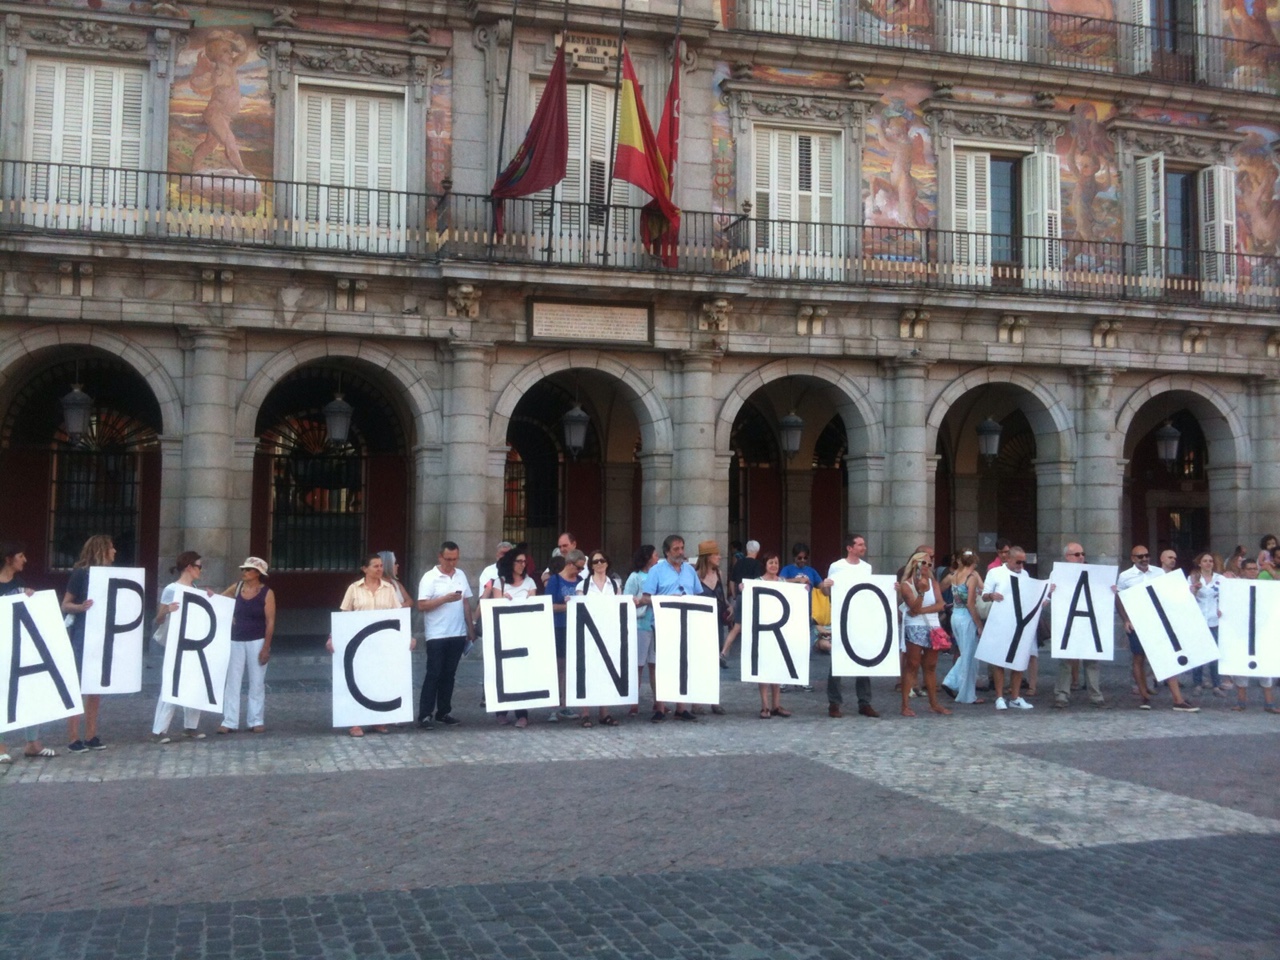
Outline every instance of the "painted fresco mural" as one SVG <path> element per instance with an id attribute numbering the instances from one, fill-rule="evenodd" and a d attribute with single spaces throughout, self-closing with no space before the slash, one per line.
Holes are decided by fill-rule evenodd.
<path id="1" fill-rule="evenodd" d="M 876 228 L 866 240 L 873 253 L 879 255 L 917 256 L 923 239 L 910 231 L 936 226 L 937 200 L 937 171 L 931 135 L 920 110 L 920 102 L 931 95 L 931 88 L 923 84 L 868 81 L 868 88 L 881 91 L 881 102 L 871 110 L 866 121 L 862 192 L 865 224 Z M 894 227 L 906 228 L 902 231 L 888 229 Z"/>
<path id="2" fill-rule="evenodd" d="M 1261 92 L 1280 93 L 1280 0 L 1223 0 L 1223 27 L 1225 33 L 1236 41 L 1227 45 L 1225 59 L 1230 83 L 1238 88 Z"/>
<path id="3" fill-rule="evenodd" d="M 1280 257 L 1280 160 L 1276 152 L 1280 134 L 1276 128 L 1257 125 L 1240 125 L 1236 130 L 1246 136 L 1234 153 L 1237 172 L 1237 233 L 1239 246 L 1243 253 Z"/>
<path id="4" fill-rule="evenodd" d="M 1115 143 L 1103 126 L 1115 111 L 1110 103 L 1059 98 L 1058 105 L 1069 109 L 1070 117 L 1066 130 L 1057 140 L 1053 150 L 1059 155 L 1062 198 L 1062 237 L 1079 242 L 1067 246 L 1067 257 L 1079 265 L 1103 256 L 1103 250 L 1089 245 L 1100 243 L 1120 243 L 1123 239 L 1123 211 Z"/>
<path id="5" fill-rule="evenodd" d="M 713 67 L 714 108 L 711 119 L 711 192 L 713 212 L 721 216 L 717 217 L 717 223 L 721 230 L 725 229 L 736 208 L 735 199 L 736 193 L 735 172 L 736 154 L 729 109 L 722 96 L 722 84 L 731 76 L 729 63 L 717 62 Z"/>

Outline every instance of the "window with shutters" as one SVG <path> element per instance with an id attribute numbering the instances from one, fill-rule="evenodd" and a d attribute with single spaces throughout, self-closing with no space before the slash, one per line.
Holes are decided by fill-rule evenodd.
<path id="1" fill-rule="evenodd" d="M 1208 299 L 1232 292 L 1237 274 L 1235 192 L 1235 172 L 1226 164 L 1197 169 L 1168 165 L 1163 154 L 1154 154 L 1134 159 L 1135 271 L 1149 291 L 1162 294 L 1199 291 Z"/>
<path id="2" fill-rule="evenodd" d="M 808 37 L 836 39 L 840 36 L 837 16 L 840 5 L 839 0 L 750 0 L 750 28 L 756 31 Z"/>
<path id="3" fill-rule="evenodd" d="M 953 53 L 1004 60 L 1017 61 L 1027 60 L 1028 29 L 1027 10 L 1019 4 L 1027 0 L 986 0 L 979 2 L 972 0 L 945 0 L 947 49 Z"/>
<path id="4" fill-rule="evenodd" d="M 305 185 L 299 191 L 295 219 L 301 239 L 309 245 L 388 252 L 402 248 L 405 240 L 406 197 L 404 191 L 404 99 L 396 96 L 305 86 L 298 88 L 296 179 Z"/>
<path id="5" fill-rule="evenodd" d="M 792 275 L 819 275 L 831 269 L 830 259 L 839 254 L 839 229 L 835 223 L 837 209 L 841 209 L 840 182 L 835 173 L 842 168 L 840 160 L 840 138 L 837 134 L 790 130 L 756 126 L 754 130 L 754 190 L 753 211 L 756 218 L 754 245 L 760 265 L 772 264 L 771 275 L 778 275 L 779 266 Z"/>
<path id="6" fill-rule="evenodd" d="M 53 225 L 67 229 L 83 228 L 120 232 L 135 232 L 141 228 L 136 212 L 140 198 L 140 175 L 146 132 L 145 69 L 33 59 L 28 63 L 26 153 L 29 163 L 25 196 L 54 210 Z M 51 219 L 45 211 L 41 222 L 49 224 Z"/>
<path id="7" fill-rule="evenodd" d="M 1041 151 L 1016 157 L 983 151 L 959 149 L 954 152 L 952 167 L 952 207 L 951 262 L 958 268 L 955 277 L 959 282 L 1049 288 L 1057 284 L 1062 264 L 1061 233 L 1061 193 L 1058 155 Z"/>
<path id="8" fill-rule="evenodd" d="M 1127 18 L 1133 25 L 1133 35 L 1123 52 L 1128 59 L 1126 67 L 1135 74 L 1148 74 L 1167 80 L 1190 82 L 1207 79 L 1212 57 L 1208 39 L 1207 11 L 1203 0 L 1126 0 Z"/>

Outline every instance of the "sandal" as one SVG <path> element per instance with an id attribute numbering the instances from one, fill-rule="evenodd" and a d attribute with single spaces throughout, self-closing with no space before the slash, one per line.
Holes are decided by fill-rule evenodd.
<path id="1" fill-rule="evenodd" d="M 363 729 L 357 725 L 349 729 L 349 735 L 354 738 L 360 738 L 365 735 Z"/>
<path id="2" fill-rule="evenodd" d="M 773 715 L 771 711 L 767 709 L 761 709 L 759 715 L 759 719 L 771 719 L 772 715 Z"/>
<path id="3" fill-rule="evenodd" d="M 370 728 L 375 732 L 382 734 L 389 734 L 390 732 L 389 728 L 385 725 L 377 725 Z"/>
<path id="4" fill-rule="evenodd" d="M 221 735 L 233 734 L 238 732 L 237 728 L 229 728 L 225 726 L 219 726 L 215 731 L 216 734 Z"/>
<path id="5" fill-rule="evenodd" d="M 586 728 L 590 728 L 594 726 L 592 722 L 589 718 L 585 717 L 581 721 L 581 727 Z"/>
<path id="6" fill-rule="evenodd" d="M 52 748 L 45 747 L 38 751 L 33 753 L 23 753 L 29 759 L 43 759 L 58 757 L 57 751 Z"/>
<path id="7" fill-rule="evenodd" d="M 792 716 L 791 712 L 781 707 L 776 707 L 771 712 L 772 716 L 777 716 L 785 718 Z"/>
<path id="8" fill-rule="evenodd" d="M 607 715 L 600 718 L 599 723 L 603 726 L 613 727 L 619 725 L 617 720 L 611 715 Z"/>

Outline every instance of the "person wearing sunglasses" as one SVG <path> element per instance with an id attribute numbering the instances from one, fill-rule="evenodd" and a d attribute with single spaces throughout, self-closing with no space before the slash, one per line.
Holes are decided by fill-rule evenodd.
<path id="1" fill-rule="evenodd" d="M 509 545 L 494 566 L 494 574 L 488 581 L 481 599 L 503 599 L 513 602 L 525 600 L 538 594 L 537 579 L 528 571 L 528 545 L 522 542 L 513 546 Z M 514 713 L 514 726 L 518 729 L 525 729 L 528 725 L 528 710 L 518 708 Z M 507 711 L 498 711 L 495 718 L 500 726 L 511 724 Z"/>
<path id="2" fill-rule="evenodd" d="M 1123 609 L 1123 605 L 1117 596 L 1116 605 L 1122 617 L 1132 657 L 1132 672 L 1140 698 L 1139 709 L 1150 710 L 1153 693 L 1147 686 L 1145 672 L 1145 653 L 1131 622 Z M 1135 545 L 1131 551 L 1130 558 L 1133 565 L 1119 574 L 1117 583 L 1113 589 L 1117 594 L 1129 588 L 1158 579 L 1171 570 L 1162 569 L 1152 569 L 1150 565 L 1150 552 L 1145 545 Z M 1199 707 L 1191 705 L 1183 697 L 1178 679 L 1172 676 L 1167 682 L 1174 699 L 1173 709 L 1178 712 L 1194 713 L 1199 711 Z M 1176 568 L 1176 553 L 1172 561 Z"/>
<path id="3" fill-rule="evenodd" d="M 1070 705 L 1070 692 L 1075 684 L 1075 679 L 1079 671 L 1083 670 L 1090 699 L 1094 705 L 1101 708 L 1107 706 L 1100 687 L 1100 662 L 1095 660 L 1060 659 L 1058 663 L 1054 694 L 1054 708 L 1065 709 Z M 1063 548 L 1063 559 L 1065 563 L 1086 564 L 1086 552 L 1080 543 L 1070 542 Z"/>
<path id="4" fill-rule="evenodd" d="M 620 596 L 624 592 L 620 578 L 613 572 L 610 559 L 602 550 L 591 551 L 588 561 L 587 576 L 578 582 L 576 591 L 579 596 L 603 595 L 608 596 Z M 598 711 L 598 722 L 604 726 L 617 726 L 617 721 L 610 713 L 607 707 L 601 706 Z M 582 717 L 582 726 L 591 727 L 590 708 L 585 708 Z"/>
<path id="5" fill-rule="evenodd" d="M 1011 546 L 1005 564 L 989 571 L 983 586 L 983 599 L 994 604 L 1011 600 L 1011 584 L 1014 577 L 1030 579 L 1025 569 L 1026 555 L 1022 547 Z M 1011 670 L 1010 698 L 1006 700 L 1004 682 L 1004 667 L 992 664 L 991 668 L 996 696 L 995 709 L 999 711 L 1010 709 L 1030 710 L 1034 707 L 1020 695 L 1023 671 Z M 1034 637 L 1027 637 L 1024 641 L 1034 643 Z"/>

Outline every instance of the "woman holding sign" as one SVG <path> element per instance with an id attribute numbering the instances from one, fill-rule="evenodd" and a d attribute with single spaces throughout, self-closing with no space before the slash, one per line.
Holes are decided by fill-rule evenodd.
<path id="1" fill-rule="evenodd" d="M 645 581 L 649 572 L 659 559 L 656 547 L 651 544 L 643 544 L 637 550 L 632 557 L 632 571 L 624 586 L 624 593 L 633 597 L 637 608 L 637 662 L 639 674 L 638 683 L 642 683 L 647 664 L 651 691 L 654 695 L 654 716 L 659 718 L 663 715 L 658 709 L 656 697 L 654 623 L 652 601 L 644 592 Z M 638 703 L 630 708 L 629 715 L 634 716 L 639 713 Z"/>
<path id="2" fill-rule="evenodd" d="M 1218 639 L 1218 629 L 1220 613 L 1219 602 L 1221 586 L 1224 580 L 1221 574 L 1216 572 L 1216 562 L 1212 553 L 1206 551 L 1198 554 L 1194 561 L 1196 569 L 1188 576 L 1188 583 L 1203 616 L 1216 643 Z M 1203 682 L 1203 667 L 1195 667 L 1192 671 L 1192 684 L 1203 690 L 1211 688 L 1215 696 L 1225 696 L 1225 688 L 1220 681 L 1218 661 L 1209 662 L 1210 682 L 1207 687 Z"/>
<path id="3" fill-rule="evenodd" d="M 600 595 L 611 596 L 623 595 L 623 586 L 621 580 L 612 572 L 611 561 L 601 549 L 591 553 L 588 563 L 588 577 L 577 582 L 577 595 L 582 596 Z M 607 707 L 601 706 L 598 713 L 598 722 L 603 726 L 617 726 L 617 721 L 610 713 Z M 585 708 L 583 714 L 583 726 L 590 726 L 589 708 Z"/>
<path id="4" fill-rule="evenodd" d="M 265 677 L 274 629 L 276 608 L 274 592 L 263 583 L 268 574 L 268 564 L 260 558 L 248 557 L 241 566 L 242 580 L 224 590 L 224 596 L 234 597 L 236 605 L 231 628 L 231 652 L 225 686 L 223 723 L 215 731 L 219 734 L 233 734 L 239 729 L 240 693 L 242 677 L 247 670 L 249 678 L 247 725 L 255 733 L 264 733 Z"/>
<path id="5" fill-rule="evenodd" d="M 760 719 L 770 719 L 775 716 L 786 718 L 793 715 L 781 705 L 781 685 L 761 683 L 758 686 L 761 700 Z M 784 579 L 780 576 L 781 562 L 777 553 L 765 552 L 759 557 L 763 564 L 764 572 L 758 579 L 771 582 L 779 582 Z M 742 593 L 735 598 L 734 611 L 734 625 L 730 631 L 725 643 L 725 649 L 730 649 L 733 642 L 742 631 Z"/>
<path id="6" fill-rule="evenodd" d="M 157 610 L 155 636 L 162 646 L 167 635 L 167 622 L 170 614 L 179 610 L 180 606 L 178 601 L 179 587 L 193 587 L 202 574 L 203 567 L 201 555 L 194 551 L 185 551 L 178 556 L 169 573 L 178 575 L 178 579 L 163 589 Z M 153 725 L 152 743 L 167 744 L 171 742 L 168 729 L 178 705 L 160 699 L 157 704 Z M 198 731 L 201 710 L 184 706 L 184 737 L 194 740 L 205 739 L 206 735 Z M 211 597 L 213 591 L 207 591 Z"/>
<path id="7" fill-rule="evenodd" d="M 938 615 L 945 607 L 938 584 L 933 575 L 933 564 L 926 552 L 916 552 L 908 561 L 898 587 L 903 606 L 903 636 L 906 648 L 903 660 L 901 687 L 901 714 L 906 717 L 916 716 L 909 706 L 910 687 L 922 666 L 930 710 L 936 713 L 946 715 L 952 712 L 938 704 L 936 669 L 938 655 L 933 640 L 935 630 L 942 632 Z"/>
<path id="8" fill-rule="evenodd" d="M 491 599 L 504 598 L 509 601 L 522 601 L 537 594 L 537 579 L 528 573 L 528 548 L 526 543 L 520 543 L 508 550 L 496 563 L 496 576 L 490 580 L 480 599 Z M 528 710 L 518 709 L 515 713 L 514 727 L 524 729 L 528 724 Z M 495 716 L 500 726 L 510 723 L 507 711 L 499 711 Z"/>
<path id="9" fill-rule="evenodd" d="M 83 671 L 83 665 L 86 613 L 94 602 L 88 598 L 89 584 L 89 567 L 94 566 L 111 566 L 114 562 L 116 551 L 111 537 L 106 535 L 94 535 L 87 540 L 75 565 L 61 604 L 62 613 L 73 616 L 69 634 L 76 660 L 77 677 Z M 69 752 L 76 753 L 107 749 L 96 732 L 101 699 L 101 694 L 83 694 L 84 739 L 80 739 L 81 716 L 68 718 Z"/>
<path id="10" fill-rule="evenodd" d="M 9 541 L 0 545 L 0 597 L 21 595 L 32 596 L 34 591 L 26 587 L 20 575 L 26 564 L 26 559 L 23 544 Z M 25 729 L 26 746 L 24 750 L 24 756 L 31 758 L 49 759 L 57 756 L 56 750 L 42 746 L 39 738 L 40 726 L 33 726 Z M 0 740 L 0 764 L 12 763 L 12 759 L 4 743 Z"/>

